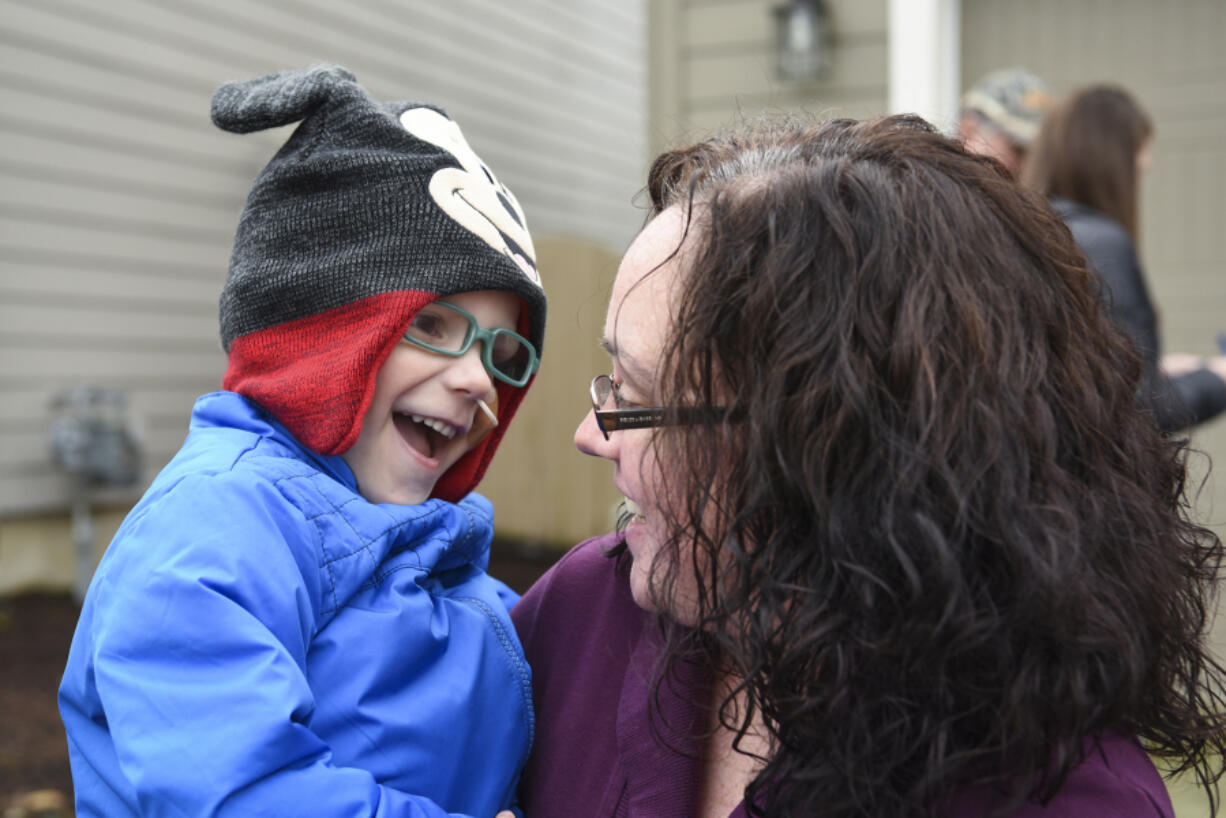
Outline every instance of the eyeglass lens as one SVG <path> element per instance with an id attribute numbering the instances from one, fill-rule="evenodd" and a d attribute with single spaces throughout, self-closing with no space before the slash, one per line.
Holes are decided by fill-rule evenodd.
<path id="1" fill-rule="evenodd" d="M 613 392 L 613 382 L 609 376 L 597 376 L 592 383 L 592 399 L 597 409 L 604 408 Z"/>
<path id="2" fill-rule="evenodd" d="M 486 346 L 483 357 L 487 363 L 509 378 L 517 381 L 526 377 L 534 356 L 533 350 L 526 340 L 505 329 L 485 330 L 477 325 L 471 316 L 444 302 L 434 302 L 422 308 L 411 322 L 406 335 L 421 345 L 433 350 L 457 355 L 467 351 L 474 338 L 479 338 Z"/>

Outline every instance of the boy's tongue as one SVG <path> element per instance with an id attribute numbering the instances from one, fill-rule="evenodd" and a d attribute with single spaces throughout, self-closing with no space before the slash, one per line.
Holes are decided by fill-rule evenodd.
<path id="1" fill-rule="evenodd" d="M 414 421 L 406 415 L 397 413 L 393 417 L 396 426 L 401 435 L 410 446 L 427 457 L 434 457 L 436 437 L 434 432 L 423 425 Z"/>

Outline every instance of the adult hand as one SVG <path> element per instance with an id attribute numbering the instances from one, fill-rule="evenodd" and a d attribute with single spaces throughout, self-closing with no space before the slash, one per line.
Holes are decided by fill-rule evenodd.
<path id="1" fill-rule="evenodd" d="M 1162 371 L 1169 377 L 1181 375 L 1202 368 L 1206 365 L 1205 359 L 1198 355 L 1187 353 L 1169 353 L 1162 356 L 1160 364 Z"/>
<path id="2" fill-rule="evenodd" d="M 1204 366 L 1209 369 L 1226 383 L 1226 356 L 1215 356 L 1204 359 Z"/>

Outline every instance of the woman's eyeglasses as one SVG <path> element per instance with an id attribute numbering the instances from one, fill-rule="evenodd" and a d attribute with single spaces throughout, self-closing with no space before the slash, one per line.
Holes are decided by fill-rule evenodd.
<path id="1" fill-rule="evenodd" d="M 422 308 L 413 319 L 404 337 L 406 341 L 436 353 L 451 357 L 459 357 L 466 353 L 474 341 L 480 341 L 482 346 L 481 359 L 487 371 L 498 380 L 516 387 L 524 386 L 539 366 L 539 357 L 533 345 L 526 339 L 514 332 L 500 328 L 491 330 L 480 327 L 474 316 L 459 307 L 444 301 L 435 301 Z"/>
<path id="2" fill-rule="evenodd" d="M 625 408 L 611 376 L 598 374 L 591 382 L 590 393 L 596 423 L 607 441 L 611 432 L 624 429 L 639 429 L 670 425 L 687 425 L 720 421 L 726 413 L 724 409 L 711 407 L 641 407 Z M 612 396 L 616 409 L 603 409 Z"/>

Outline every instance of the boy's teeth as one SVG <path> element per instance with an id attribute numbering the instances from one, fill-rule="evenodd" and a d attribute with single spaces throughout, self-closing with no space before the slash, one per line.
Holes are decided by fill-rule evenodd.
<path id="1" fill-rule="evenodd" d="M 454 438 L 458 430 L 454 427 L 442 421 L 414 414 L 410 416 L 413 421 L 426 426 L 448 439 Z"/>

